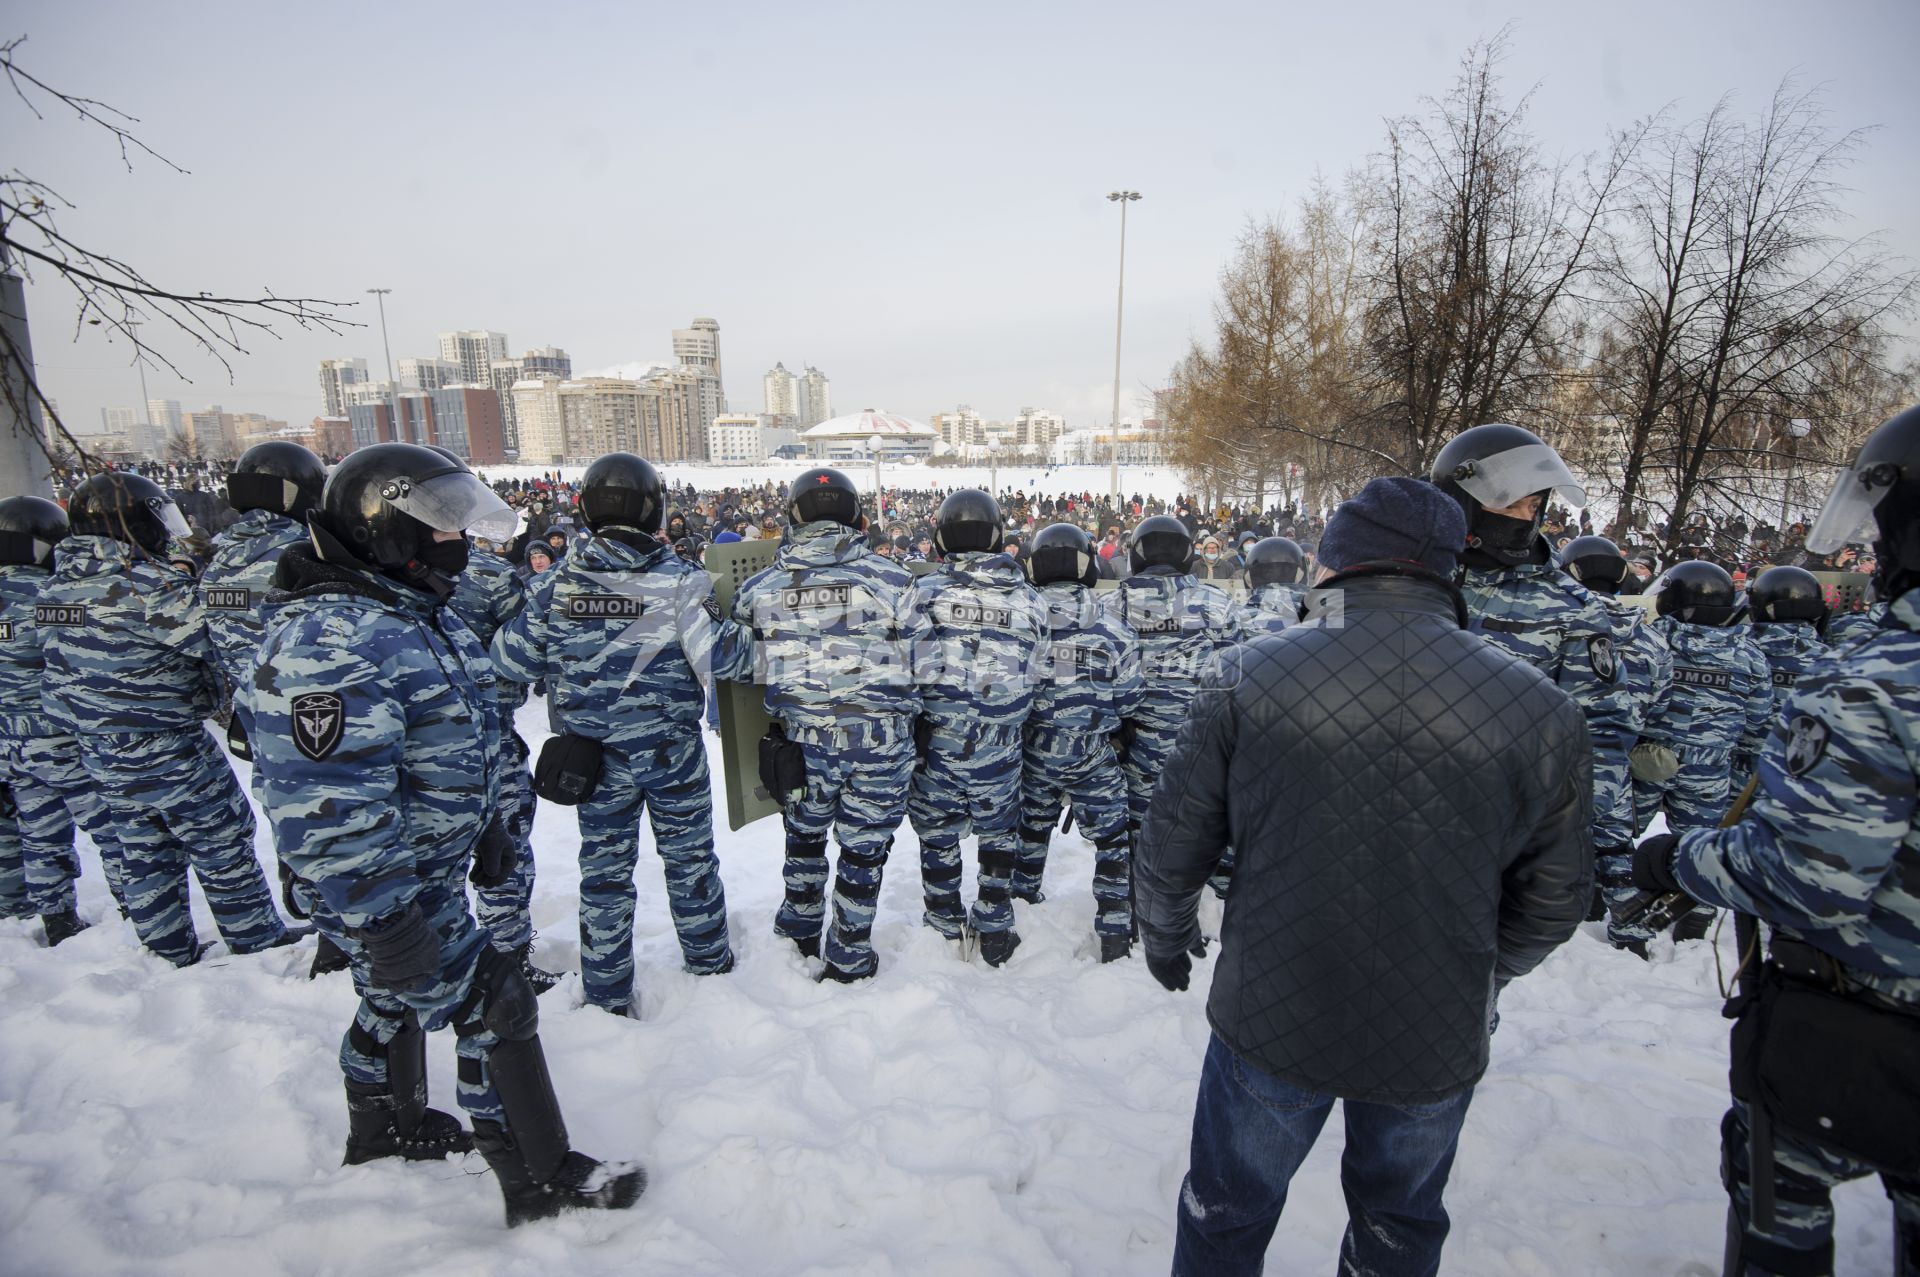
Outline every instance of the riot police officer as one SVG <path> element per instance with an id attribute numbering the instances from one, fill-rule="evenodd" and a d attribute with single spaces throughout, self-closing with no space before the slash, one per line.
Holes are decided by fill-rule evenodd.
<path id="1" fill-rule="evenodd" d="M 992 967 L 1004 964 L 1019 943 L 1009 894 L 1019 840 L 1022 739 L 1034 698 L 1035 670 L 1045 666 L 1047 641 L 1041 601 L 1020 565 L 1004 551 L 1005 524 L 996 500 L 979 489 L 959 489 L 944 499 L 937 512 L 935 538 L 943 560 L 935 571 L 914 579 L 910 607 L 928 629 L 927 640 L 914 648 L 915 674 L 923 699 L 919 754 L 906 811 L 920 840 L 925 923 L 952 940 L 977 935 L 981 957 Z M 978 893 L 970 912 L 962 909 L 960 841 L 971 830 L 979 841 Z"/>
<path id="2" fill-rule="evenodd" d="M 1301 615 L 1301 591 L 1298 587 L 1304 576 L 1306 561 L 1300 546 L 1290 538 L 1275 536 L 1258 540 L 1247 550 L 1243 576 L 1249 592 L 1244 608 L 1244 618 L 1249 637 L 1256 633 L 1273 633 L 1299 622 Z"/>
<path id="3" fill-rule="evenodd" d="M 1727 1274 L 1830 1274 L 1833 1270 L 1832 1185 L 1878 1171 L 1894 1204 L 1896 1268 L 1901 1277 L 1920 1275 L 1920 1095 L 1912 1072 L 1920 1038 L 1920 830 L 1913 725 L 1920 717 L 1920 409 L 1913 406 L 1876 429 L 1842 476 L 1807 541 L 1816 554 L 1872 537 L 1878 557 L 1876 582 L 1889 611 L 1874 635 L 1806 671 L 1791 690 L 1760 757 L 1757 796 L 1739 825 L 1648 839 L 1635 851 L 1634 878 L 1649 891 L 1683 891 L 1697 901 L 1729 908 L 1771 927 L 1770 960 L 1734 1031 L 1734 1102 L 1722 1125 L 1722 1177 L 1730 1198 Z M 1753 1163 L 1756 1100 L 1770 1136 L 1771 1165 Z M 1757 1210 L 1756 1184 L 1765 1183 L 1772 1211 Z"/>
<path id="4" fill-rule="evenodd" d="M 1012 896 L 1038 903 L 1052 829 L 1064 800 L 1071 803 L 1083 835 L 1095 845 L 1095 928 L 1102 963 L 1128 956 L 1132 938 L 1131 879 L 1127 837 L 1128 803 L 1124 780 L 1119 776 L 1111 737 L 1136 713 L 1142 689 L 1137 634 L 1099 606 L 1092 587 L 1099 578 L 1094 549 L 1087 533 L 1071 524 L 1057 522 L 1040 530 L 1033 539 L 1028 569 L 1045 605 L 1049 659 L 1041 667 L 1024 743 L 1019 852 L 1012 878 Z"/>
<path id="5" fill-rule="evenodd" d="M 68 502 L 71 531 L 34 609 L 45 659 L 45 706 L 55 726 L 77 737 L 82 765 L 104 798 L 121 854 L 130 917 L 146 948 L 180 967 L 202 955 L 189 910 L 187 870 L 196 871 L 222 936 L 237 954 L 283 945 L 295 938 L 280 920 L 254 852 L 255 819 L 236 777 L 202 725 L 218 704 L 218 675 L 193 577 L 168 559 L 168 540 L 190 533 L 178 508 L 156 484 L 137 474 L 110 471 L 85 480 Z"/>
<path id="6" fill-rule="evenodd" d="M 1515 425 L 1492 422 L 1463 431 L 1440 451 L 1430 478 L 1461 505 L 1469 522 L 1460 583 L 1473 631 L 1537 668 L 1576 701 L 1586 718 L 1594 756 L 1594 841 L 1597 880 L 1613 895 L 1626 896 L 1634 829 L 1628 757 L 1636 729 L 1632 685 L 1621 669 L 1614 613 L 1585 587 L 1556 569 L 1541 529 L 1548 500 L 1556 493 L 1575 508 L 1586 505 L 1586 493 L 1556 452 L 1533 433 Z"/>
<path id="7" fill-rule="evenodd" d="M 1821 583 L 1807 569 L 1778 565 L 1762 571 L 1748 590 L 1752 640 L 1768 661 L 1771 683 L 1771 709 L 1767 724 L 1769 730 L 1801 676 L 1829 653 L 1823 634 L 1831 612 Z M 1743 741 L 1743 754 L 1735 760 L 1734 789 L 1742 788 L 1753 771 L 1759 750 L 1764 747 L 1767 729 Z"/>
<path id="8" fill-rule="evenodd" d="M 119 847 L 101 798 L 82 767 L 75 739 L 55 726 L 42 706 L 43 661 L 34 609 L 54 560 L 55 548 L 69 533 L 67 516 L 56 503 L 40 497 L 22 496 L 0 501 L 0 783 L 8 792 L 4 819 L 15 827 L 20 869 L 19 908 L 40 917 L 48 946 L 55 946 L 87 926 L 77 913 L 74 883 L 81 869 L 73 845 L 75 824 L 85 830 L 98 848 L 110 889 L 125 911 Z"/>
<path id="9" fill-rule="evenodd" d="M 451 1025 L 458 1035 L 459 1101 L 473 1119 L 472 1139 L 500 1180 L 509 1226 L 572 1208 L 625 1209 L 646 1184 L 638 1167 L 602 1164 L 572 1150 L 539 1042 L 536 996 L 517 961 L 493 949 L 469 910 L 465 888 L 469 864 L 512 853 L 499 812 L 499 720 L 491 667 L 464 621 L 444 605 L 468 556 L 467 529 L 501 535 L 508 507 L 464 468 L 413 444 L 379 444 L 352 452 L 331 474 L 312 522 L 313 548 L 291 547 L 282 555 L 265 645 L 245 690 L 265 808 L 284 856 L 321 896 L 357 966 L 364 997 L 340 1049 L 349 1105 L 348 1163 L 391 1156 L 430 1161 L 469 1146 L 454 1118 L 426 1107 L 424 1033 Z"/>
<path id="10" fill-rule="evenodd" d="M 776 758 L 800 760 L 800 788 L 781 802 L 785 830 L 784 895 L 773 929 L 807 957 L 824 957 L 823 977 L 846 983 L 874 976 L 879 967 L 870 936 L 886 858 L 904 811 L 915 760 L 914 725 L 922 705 L 911 661 L 916 622 L 908 606 L 911 573 L 868 548 L 857 491 L 843 472 L 815 467 L 795 478 L 788 505 L 789 528 L 771 567 L 749 578 L 734 596 L 733 615 L 755 638 L 755 681 L 764 685 L 765 708 L 780 730 L 763 751 Z M 828 831 L 838 843 L 831 927 L 824 928 Z"/>
<path id="11" fill-rule="evenodd" d="M 721 975 L 733 967 L 722 884 L 713 841 L 710 781 L 701 729 L 706 683 L 715 677 L 741 678 L 751 669 L 751 642 L 742 627 L 722 617 L 707 573 L 655 539 L 664 518 L 664 487 L 652 465 L 636 455 L 617 451 L 597 459 L 582 478 L 578 503 L 593 537 L 529 585 L 526 607 L 496 633 L 490 650 L 499 673 L 520 683 L 545 683 L 551 716 L 561 739 L 585 740 L 598 759 L 598 778 L 576 807 L 580 829 L 582 978 L 588 1002 L 616 1014 L 632 1014 L 634 877 L 643 809 L 651 822 L 656 849 L 665 864 L 668 904 L 688 972 Z"/>

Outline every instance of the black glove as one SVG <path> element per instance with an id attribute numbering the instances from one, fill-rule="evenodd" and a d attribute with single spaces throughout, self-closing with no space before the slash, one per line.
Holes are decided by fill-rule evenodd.
<path id="1" fill-rule="evenodd" d="M 310 914 L 299 905 L 295 890 L 296 884 L 300 881 L 284 860 L 278 863 L 278 875 L 283 906 L 288 915 L 296 920 L 303 921 L 310 919 Z"/>
<path id="2" fill-rule="evenodd" d="M 510 879 L 517 860 L 518 849 L 514 841 L 503 828 L 500 816 L 496 814 L 482 832 L 475 845 L 469 880 L 474 886 L 483 889 L 493 889 L 505 885 Z"/>
<path id="3" fill-rule="evenodd" d="M 1667 833 L 1644 840 L 1635 847 L 1632 864 L 1632 883 L 1642 890 L 1664 894 L 1682 892 L 1682 888 L 1673 873 L 1673 852 L 1679 840 L 1677 834 Z"/>
<path id="4" fill-rule="evenodd" d="M 1169 956 L 1158 956 L 1150 948 L 1145 959 L 1150 973 L 1169 993 L 1188 990 L 1192 962 L 1186 951 L 1181 951 Z"/>
<path id="5" fill-rule="evenodd" d="M 354 933 L 366 948 L 369 960 L 371 984 L 379 988 L 395 992 L 419 992 L 432 987 L 438 980 L 441 967 L 438 939 L 426 920 L 417 902 L 410 902 L 405 908 L 371 926 Z"/>

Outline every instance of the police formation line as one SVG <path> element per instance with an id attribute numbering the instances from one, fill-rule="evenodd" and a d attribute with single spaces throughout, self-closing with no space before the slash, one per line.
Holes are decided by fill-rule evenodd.
<path id="1" fill-rule="evenodd" d="M 630 1015 L 637 1004 L 632 949 L 638 822 L 644 809 L 665 867 L 669 905 L 687 971 L 725 974 L 733 964 L 699 727 L 713 679 L 760 684 L 773 725 L 760 747 L 761 777 L 785 824 L 784 894 L 773 929 L 836 981 L 871 978 L 881 874 L 903 819 L 920 844 L 924 922 L 991 966 L 1007 964 L 1019 944 L 1014 902 L 1039 903 L 1052 831 L 1065 807 L 1094 848 L 1093 920 L 1103 962 L 1128 957 L 1138 932 L 1130 865 L 1159 777 L 1196 692 L 1230 676 L 1240 643 L 1286 642 L 1286 630 L 1338 623 L 1337 598 L 1310 589 L 1303 554 L 1282 537 L 1248 553 L 1244 601 L 1190 575 L 1192 534 L 1166 516 L 1139 526 L 1131 550 L 1133 574 L 1104 594 L 1093 545 L 1069 523 L 1042 528 L 1023 568 L 1003 551 L 1005 528 L 987 494 L 963 489 L 944 500 L 936 517 L 943 562 L 925 576 L 872 551 L 853 484 L 831 468 L 805 472 L 792 486 L 787 530 L 771 565 L 736 591 L 724 610 L 705 572 L 658 540 L 666 495 L 644 460 L 614 453 L 593 463 L 579 486 L 590 540 L 526 584 L 473 537 L 506 543 L 513 511 L 451 454 L 397 443 L 351 453 L 327 476 L 317 458 L 287 443 L 253 448 L 228 487 L 240 519 L 197 580 L 169 549 L 188 530 L 177 509 L 151 481 L 109 472 L 82 483 L 65 510 L 35 497 L 0 502 L 0 757 L 19 808 L 15 877 L 0 878 L 0 904 L 40 916 L 50 944 L 86 925 L 76 916 L 75 824 L 98 845 L 109 886 L 146 948 L 184 967 L 203 952 L 187 907 L 187 869 L 199 879 L 228 948 L 239 954 L 290 943 L 254 853 L 252 809 L 203 724 L 230 697 L 230 752 L 251 762 L 254 798 L 270 823 L 284 905 L 311 922 L 317 971 L 345 966 L 362 995 L 339 1052 L 348 1100 L 347 1160 L 432 1159 L 477 1146 L 497 1173 L 511 1224 L 574 1207 L 624 1207 L 646 1182 L 629 1163 L 600 1163 L 572 1149 L 539 1045 L 535 997 L 557 978 L 532 965 L 530 836 L 536 794 L 577 807 L 581 862 L 581 980 L 588 1003 Z M 1718 903 L 1762 917 L 1828 958 L 1834 986 L 1911 1014 L 1920 1006 L 1920 875 L 1916 875 L 1910 729 L 1915 692 L 1916 616 L 1907 572 L 1920 572 L 1920 414 L 1895 418 L 1843 477 L 1875 500 L 1849 507 L 1848 537 L 1880 518 L 1882 603 L 1830 625 L 1819 581 L 1796 567 L 1763 572 L 1743 598 L 1725 570 L 1704 561 L 1677 564 L 1654 587 L 1653 617 L 1615 596 L 1630 578 L 1616 547 L 1579 537 L 1553 556 L 1539 531 L 1548 500 L 1586 495 L 1554 451 L 1522 428 L 1487 424 L 1464 432 L 1440 454 L 1432 482 L 1459 503 L 1468 522 L 1461 571 L 1452 582 L 1463 626 L 1545 675 L 1580 707 L 1592 747 L 1593 915 L 1618 947 L 1644 957 L 1656 923 L 1676 919 L 1676 939 L 1703 936 Z M 1920 1213 L 1912 1181 L 1781 1131 L 1769 1174 L 1782 1207 L 1756 1229 L 1747 1203 L 1746 1098 L 1728 1115 L 1728 1185 L 1751 1272 L 1820 1272 L 1825 1186 L 1875 1168 L 1894 1175 L 1903 1236 Z M 472 1132 L 426 1104 L 425 1033 L 451 1025 L 457 1034 L 460 1103 Z M 544 688 L 552 736 L 536 762 L 512 726 L 531 686 Z M 1158 952 L 1147 936 L 1147 966 L 1170 989 L 1186 988 L 1187 953 Z M 1736 787 L 1757 771 L 1759 796 L 1746 823 L 1716 830 Z M 1233 852 L 1223 848 L 1213 888 L 1226 898 L 1231 933 Z M 964 893 L 962 839 L 978 837 L 976 890 Z M 1869 870 L 1899 860 L 1897 901 Z M 1657 814 L 1675 831 L 1663 840 L 1634 840 Z M 1642 908 L 1651 890 L 1683 902 L 1664 915 Z"/>

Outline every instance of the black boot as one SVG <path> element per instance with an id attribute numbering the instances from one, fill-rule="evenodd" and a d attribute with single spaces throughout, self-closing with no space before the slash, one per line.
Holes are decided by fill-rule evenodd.
<path id="1" fill-rule="evenodd" d="M 979 956 L 991 967 L 1000 967 L 1007 961 L 1021 942 L 1017 932 L 1010 928 L 1005 930 L 978 933 Z"/>
<path id="2" fill-rule="evenodd" d="M 528 1167 L 523 1151 L 505 1127 L 491 1121 L 475 1120 L 473 1142 L 495 1172 L 504 1195 L 506 1224 L 509 1228 L 571 1210 L 597 1209 L 614 1210 L 631 1208 L 647 1187 L 646 1171 L 633 1163 L 602 1163 L 575 1151 L 567 1151 L 552 1172 L 544 1178 Z"/>
<path id="3" fill-rule="evenodd" d="M 514 950 L 510 951 L 510 955 L 518 961 L 522 973 L 533 988 L 536 995 L 543 994 L 558 985 L 563 979 L 562 974 L 540 969 L 531 962 L 531 941 Z"/>
<path id="4" fill-rule="evenodd" d="M 1605 897 L 1605 888 L 1596 882 L 1592 890 L 1586 921 L 1601 921 L 1607 917 L 1607 909 Z"/>
<path id="5" fill-rule="evenodd" d="M 1100 947 L 1100 962 L 1104 964 L 1129 957 L 1131 949 L 1131 937 L 1127 934 L 1103 934 L 1099 935 Z"/>
<path id="6" fill-rule="evenodd" d="M 89 924 L 80 919 L 75 910 L 71 908 L 57 913 L 40 915 L 49 949 L 56 946 L 87 928 Z"/>
<path id="7" fill-rule="evenodd" d="M 821 955 L 821 938 L 819 934 L 809 936 L 799 937 L 787 937 L 796 948 L 802 957 L 808 959 L 819 959 Z"/>
<path id="8" fill-rule="evenodd" d="M 309 969 L 309 980 L 314 979 L 321 975 L 349 969 L 351 965 L 349 955 L 323 933 L 319 937 L 316 952 Z"/>
<path id="9" fill-rule="evenodd" d="M 357 1165 L 381 1158 L 397 1156 L 407 1160 L 440 1160 L 452 1153 L 463 1153 L 473 1148 L 473 1141 L 454 1116 L 426 1107 L 403 1129 L 393 1093 L 381 1087 L 346 1081 L 349 1116 L 349 1132 L 343 1165 Z"/>
<path id="10" fill-rule="evenodd" d="M 1695 907 L 1680 919 L 1673 929 L 1672 936 L 1676 943 L 1703 939 L 1707 936 L 1715 916 L 1715 911 L 1705 907 Z"/>

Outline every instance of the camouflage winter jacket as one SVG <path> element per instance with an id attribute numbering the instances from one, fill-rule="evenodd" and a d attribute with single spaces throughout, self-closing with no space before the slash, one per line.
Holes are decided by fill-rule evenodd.
<path id="1" fill-rule="evenodd" d="M 1797 936 L 1842 962 L 1851 983 L 1911 1006 L 1920 1006 L 1920 742 L 1913 731 L 1920 709 L 1920 589 L 1894 600 L 1885 623 L 1869 638 L 1808 670 L 1792 689 L 1759 759 L 1757 795 L 1744 820 L 1733 828 L 1692 831 L 1680 840 L 1674 869 L 1682 888 L 1697 899 L 1738 910 Z"/>
<path id="2" fill-rule="evenodd" d="M 460 614 L 484 649 L 489 648 L 499 629 L 521 611 L 525 604 L 526 587 L 512 564 L 500 556 L 477 548 L 470 550 L 467 566 L 455 579 L 455 591 L 447 605 Z M 527 700 L 527 685 L 502 676 L 496 680 L 496 693 L 506 711 L 507 727 L 511 730 L 511 712 Z"/>
<path id="3" fill-rule="evenodd" d="M 199 581 L 199 593 L 217 662 L 230 687 L 236 687 L 245 681 L 264 635 L 263 612 L 279 557 L 288 546 L 307 542 L 308 529 L 284 515 L 258 509 L 247 511 L 214 541 L 211 555 Z"/>
<path id="4" fill-rule="evenodd" d="M 1665 709 L 1647 724 L 1644 735 L 1683 753 L 1722 754 L 1732 753 L 1746 737 L 1764 733 L 1772 713 L 1771 681 L 1766 661 L 1740 627 L 1706 626 L 1661 616 L 1651 627 L 1665 639 L 1673 657 L 1673 690 Z"/>
<path id="5" fill-rule="evenodd" d="M 77 733 L 136 732 L 196 729 L 213 711 L 218 701 L 214 653 L 193 576 L 165 561 L 154 559 L 115 539 L 76 535 L 60 542 L 53 574 L 43 588 L 34 612 L 45 658 L 45 708 L 62 730 Z"/>
<path id="6" fill-rule="evenodd" d="M 818 521 L 794 526 L 786 534 L 771 566 L 742 583 L 733 601 L 733 618 L 751 629 L 755 640 L 755 681 L 764 685 L 766 710 L 797 740 L 842 744 L 884 745 L 911 738 L 912 720 L 921 712 L 921 695 L 913 680 L 911 657 L 916 636 L 924 636 L 924 623 L 908 607 L 912 577 L 907 569 L 869 550 L 865 535 L 833 522 Z"/>
<path id="7" fill-rule="evenodd" d="M 1633 741 L 1645 732 L 1646 724 L 1664 713 L 1672 692 L 1672 655 L 1665 640 L 1653 627 L 1645 612 L 1638 605 L 1620 602 L 1600 594 L 1594 595 L 1608 607 L 1615 620 L 1615 648 L 1620 664 L 1622 677 L 1631 697 L 1629 728 Z"/>
<path id="8" fill-rule="evenodd" d="M 1100 606 L 1096 593 L 1088 587 L 1069 582 L 1044 586 L 1039 592 L 1045 606 L 1049 641 L 1048 658 L 1037 667 L 1040 676 L 1029 720 L 1030 728 L 1044 732 L 1103 734 L 1117 730 L 1123 720 L 1136 716 L 1144 690 L 1138 637 L 1123 621 Z"/>
<path id="9" fill-rule="evenodd" d="M 284 553 L 266 616 L 266 634 L 257 664 L 239 694 L 251 716 L 256 789 L 283 858 L 295 874 L 311 883 L 348 928 L 363 928 L 406 907 L 425 879 L 441 880 L 457 891 L 476 839 L 496 810 L 500 786 L 500 719 L 494 696 L 492 668 L 464 621 L 429 596 L 354 566 L 322 562 L 309 548 L 296 546 Z"/>
<path id="10" fill-rule="evenodd" d="M 1771 682 L 1771 705 L 1766 724 L 1742 740 L 1741 752 L 1756 754 L 1762 749 L 1775 721 L 1802 675 L 1830 655 L 1830 650 L 1811 621 L 1786 621 L 1753 625 L 1749 638 L 1767 660 Z"/>
<path id="11" fill-rule="evenodd" d="M 1874 635 L 1886 624 L 1889 608 L 1885 602 L 1873 604 L 1863 610 L 1837 616 L 1829 623 L 1827 639 L 1829 646 L 1837 652 Z"/>
<path id="12" fill-rule="evenodd" d="M 1257 587 L 1251 591 L 1243 607 L 1243 619 L 1248 639 L 1259 635 L 1277 632 L 1300 622 L 1301 616 L 1301 592 L 1292 586 L 1271 583 Z"/>
<path id="13" fill-rule="evenodd" d="M 0 735 L 17 738 L 61 734 L 61 730 L 50 721 L 43 706 L 44 661 L 34 610 L 50 571 L 33 565 L 9 565 L 0 567 Z"/>
<path id="14" fill-rule="evenodd" d="M 613 744 L 653 738 L 674 725 L 698 724 L 706 705 L 705 683 L 714 677 L 740 679 L 751 669 L 752 643 L 743 628 L 721 616 L 709 575 L 662 544 L 643 550 L 607 537 L 595 537 L 529 584 L 525 608 L 498 630 L 489 649 L 499 675 L 525 684 L 545 680 L 551 712 L 558 729 Z"/>
<path id="15" fill-rule="evenodd" d="M 1168 566 L 1150 566 L 1131 576 L 1101 599 L 1102 607 L 1137 633 L 1141 647 L 1144 694 L 1136 717 L 1147 729 L 1170 733 L 1178 729 L 1214 655 L 1242 641 L 1246 634 L 1239 606 L 1224 591 Z"/>
<path id="16" fill-rule="evenodd" d="M 959 552 L 933 572 L 913 579 L 908 606 L 923 625 L 917 626 L 913 658 L 925 714 L 940 729 L 965 735 L 983 728 L 1003 734 L 1017 733 L 1029 716 L 1038 675 L 1048 662 L 1046 607 L 1017 562 L 1005 553 Z"/>

